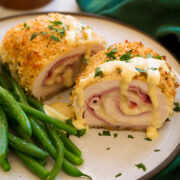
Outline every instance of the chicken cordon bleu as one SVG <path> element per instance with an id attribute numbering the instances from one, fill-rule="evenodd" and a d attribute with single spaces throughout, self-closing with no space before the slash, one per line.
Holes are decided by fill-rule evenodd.
<path id="1" fill-rule="evenodd" d="M 47 15 L 42 15 L 36 18 L 20 24 L 12 28 L 6 33 L 1 46 L 1 60 L 8 66 L 12 76 L 27 92 L 39 99 L 43 100 L 61 90 L 73 85 L 76 75 L 81 71 L 88 60 L 92 55 L 105 48 L 106 43 L 104 39 L 96 34 L 90 27 L 85 24 L 80 22 L 72 16 L 55 13 L 51 13 Z"/>
<path id="2" fill-rule="evenodd" d="M 109 47 L 107 50 L 103 50 L 92 56 L 86 68 L 77 79 L 75 87 L 72 94 L 72 100 L 76 118 L 74 125 L 78 128 L 86 127 L 105 128 L 117 130 L 119 129 L 146 130 L 146 135 L 150 138 L 155 138 L 157 135 L 157 129 L 161 127 L 163 123 L 173 112 L 173 105 L 176 93 L 175 89 L 178 85 L 175 81 L 175 77 L 166 61 L 164 56 L 161 56 L 150 48 L 146 48 L 141 42 L 130 42 L 126 41 L 122 44 L 120 43 Z"/>

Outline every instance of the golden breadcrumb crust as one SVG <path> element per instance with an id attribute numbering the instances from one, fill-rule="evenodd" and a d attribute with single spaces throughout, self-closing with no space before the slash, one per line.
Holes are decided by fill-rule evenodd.
<path id="1" fill-rule="evenodd" d="M 75 28 L 78 25 L 84 25 L 73 17 L 68 15 L 64 15 L 56 13 L 50 13 L 47 15 L 43 15 L 39 16 L 34 19 L 30 20 L 25 23 L 21 23 L 16 26 L 11 28 L 5 35 L 2 43 L 0 51 L 2 62 L 8 65 L 12 75 L 15 80 L 24 88 L 31 91 L 32 87 L 34 81 L 45 66 L 52 62 L 55 59 L 60 56 L 81 45 L 85 45 L 89 43 L 94 43 L 98 42 L 104 44 L 105 42 L 103 38 L 92 31 L 92 36 L 91 40 L 88 39 L 88 35 L 86 32 L 86 30 L 91 27 L 87 26 L 84 26 L 81 31 L 78 28 L 73 30 L 79 33 L 79 35 L 77 35 L 72 43 L 69 43 L 66 37 L 66 32 L 73 24 Z M 61 27 L 65 28 L 65 33 L 62 35 L 52 28 L 60 29 Z M 52 24 L 56 21 L 60 21 L 64 24 Z M 52 35 L 57 37 L 60 41 L 53 40 Z"/>
<path id="2" fill-rule="evenodd" d="M 92 56 L 86 67 L 86 68 L 78 77 L 76 81 L 76 85 L 74 86 L 74 90 L 73 90 L 71 99 L 72 101 L 76 94 L 76 90 L 78 87 L 81 79 L 87 78 L 90 74 L 94 72 L 96 68 L 97 67 L 102 64 L 110 58 L 105 54 L 109 52 L 114 48 L 117 47 L 118 51 L 115 54 L 116 58 L 119 60 L 120 57 L 130 51 L 131 51 L 131 58 L 135 57 L 135 56 L 139 55 L 147 59 L 147 55 L 151 55 L 151 57 L 156 58 L 160 56 L 158 53 L 154 52 L 151 48 L 145 47 L 144 46 L 141 42 L 129 42 L 126 40 L 125 42 L 121 44 L 122 43 L 116 44 L 114 45 L 105 50 L 99 51 L 96 55 Z M 162 92 L 165 96 L 168 103 L 169 108 L 172 110 L 174 102 L 176 91 L 175 93 L 175 88 L 179 87 L 177 82 L 175 82 L 175 77 L 171 75 L 171 72 L 163 72 L 161 68 L 159 68 L 160 74 L 161 72 L 161 77 L 160 81 L 158 85 Z M 100 76 L 94 79 L 93 83 L 102 81 L 107 80 L 117 80 L 121 78 L 121 74 L 116 69 L 114 72 L 106 75 L 103 75 L 103 77 Z M 132 79 L 142 80 L 146 80 L 147 76 L 145 74 L 141 73 L 137 75 Z M 162 60 L 166 61 L 166 56 L 161 56 Z M 166 63 L 170 70 L 171 70 L 171 68 L 167 62 Z"/>

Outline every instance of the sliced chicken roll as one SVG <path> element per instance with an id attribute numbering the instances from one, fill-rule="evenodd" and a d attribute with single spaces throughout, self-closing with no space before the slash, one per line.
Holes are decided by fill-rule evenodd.
<path id="1" fill-rule="evenodd" d="M 135 42 L 131 43 L 126 41 L 124 44 L 116 44 L 105 50 L 101 51 L 92 57 L 88 65 L 85 70 L 77 80 L 72 97 L 74 110 L 77 120 L 74 121 L 74 125 L 80 128 L 89 126 L 90 127 L 101 127 L 111 129 L 124 129 L 147 130 L 147 136 L 152 139 L 158 135 L 156 129 L 160 128 L 165 120 L 172 114 L 172 109 L 175 96 L 175 89 L 178 85 L 175 81 L 175 77 L 165 59 L 166 58 L 160 56 L 149 48 L 145 48 L 142 43 Z"/>
<path id="2" fill-rule="evenodd" d="M 76 76 L 83 68 L 83 61 L 85 65 L 90 57 L 90 56 L 105 48 L 105 42 L 103 38 L 99 36 L 88 26 L 80 22 L 71 16 L 54 13 L 40 16 L 32 20 L 27 21 L 26 23 L 22 23 L 14 27 L 7 32 L 2 42 L 1 51 L 2 61 L 8 65 L 12 75 L 24 89 L 39 99 L 44 99 L 65 88 L 73 85 Z"/>

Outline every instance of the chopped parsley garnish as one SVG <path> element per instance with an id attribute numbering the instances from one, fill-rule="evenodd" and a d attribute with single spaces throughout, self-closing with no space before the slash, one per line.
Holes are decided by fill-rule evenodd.
<path id="1" fill-rule="evenodd" d="M 30 40 L 32 40 L 39 34 L 36 32 L 34 32 L 31 36 Z"/>
<path id="2" fill-rule="evenodd" d="M 63 28 L 59 29 L 56 29 L 56 30 L 59 34 L 64 35 L 65 31 L 65 29 Z"/>
<path id="3" fill-rule="evenodd" d="M 112 148 L 108 147 L 107 146 L 106 150 L 110 150 Z"/>
<path id="4" fill-rule="evenodd" d="M 105 131 L 105 129 L 101 134 L 99 131 L 98 135 L 101 136 L 111 136 L 110 132 L 109 131 Z"/>
<path id="5" fill-rule="evenodd" d="M 54 24 L 56 26 L 63 24 L 61 21 L 50 21 L 50 23 Z"/>
<path id="6" fill-rule="evenodd" d="M 135 166 L 139 169 L 143 169 L 141 170 L 146 171 L 146 168 L 144 164 L 142 163 L 138 164 L 135 164 Z"/>
<path id="7" fill-rule="evenodd" d="M 125 60 L 126 63 L 128 63 L 132 62 L 132 60 Z"/>
<path id="8" fill-rule="evenodd" d="M 131 139 L 135 138 L 131 135 L 128 135 L 128 138 L 133 138 Z"/>
<path id="9" fill-rule="evenodd" d="M 57 37 L 53 35 L 50 35 L 50 38 L 55 41 L 60 42 L 61 40 Z"/>
<path id="10" fill-rule="evenodd" d="M 173 110 L 176 112 L 180 112 L 180 107 L 179 102 L 175 102 L 174 104 L 175 106 Z"/>
<path id="11" fill-rule="evenodd" d="M 24 28 L 28 27 L 27 26 L 26 22 L 25 24 L 24 22 Z"/>
<path id="12" fill-rule="evenodd" d="M 144 138 L 144 139 L 148 141 L 153 141 L 149 138 L 148 137 Z"/>
<path id="13" fill-rule="evenodd" d="M 154 70 L 158 70 L 157 69 L 156 67 L 152 67 L 148 69 Z"/>
<path id="14" fill-rule="evenodd" d="M 154 56 L 155 59 L 162 59 L 162 56 Z"/>
<path id="15" fill-rule="evenodd" d="M 125 53 L 127 54 L 122 55 L 120 58 L 121 61 L 125 61 L 131 59 L 131 57 L 132 59 L 131 54 L 133 50 L 132 49 L 127 52 Z"/>
<path id="16" fill-rule="evenodd" d="M 159 152 L 161 150 L 159 149 L 155 149 L 154 152 Z"/>
<path id="17" fill-rule="evenodd" d="M 141 55 L 137 55 L 134 57 L 143 57 Z"/>
<path id="18" fill-rule="evenodd" d="M 53 25 L 48 26 L 49 29 L 54 30 L 54 29 Z"/>
<path id="19" fill-rule="evenodd" d="M 151 54 L 147 54 L 149 55 L 146 55 L 146 58 L 152 58 Z"/>
<path id="20" fill-rule="evenodd" d="M 147 71 L 139 68 L 135 68 L 138 72 L 143 73 L 147 75 Z"/>
<path id="21" fill-rule="evenodd" d="M 108 59 L 103 62 L 108 62 L 112 60 Z"/>
<path id="22" fill-rule="evenodd" d="M 109 58 L 116 59 L 115 54 L 118 50 L 117 47 L 114 47 L 110 52 L 106 53 L 105 53 Z"/>
<path id="23" fill-rule="evenodd" d="M 100 67 L 98 67 L 95 69 L 95 73 L 94 78 L 100 76 L 104 75 L 103 74 L 103 73 Z"/>
<path id="24" fill-rule="evenodd" d="M 113 135 L 115 139 L 118 135 L 118 133 L 115 133 Z"/>
<path id="25" fill-rule="evenodd" d="M 87 61 L 84 55 L 82 58 L 83 63 L 86 64 L 87 64 Z"/>
<path id="26" fill-rule="evenodd" d="M 116 178 L 121 176 L 123 174 L 121 173 L 117 173 L 119 174 L 115 175 Z"/>
<path id="27" fill-rule="evenodd" d="M 122 61 L 123 61 L 131 59 L 131 54 L 125 54 L 121 56 L 120 59 Z"/>
<path id="28" fill-rule="evenodd" d="M 43 36 L 43 37 L 47 34 L 49 33 L 47 32 L 41 32 Z"/>

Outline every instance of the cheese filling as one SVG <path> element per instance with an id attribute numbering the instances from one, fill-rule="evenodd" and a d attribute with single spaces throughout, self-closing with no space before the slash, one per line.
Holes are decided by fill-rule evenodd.
<path id="1" fill-rule="evenodd" d="M 159 114 L 158 110 L 159 104 L 157 96 L 157 87 L 160 81 L 160 73 L 158 69 L 159 68 L 160 68 L 164 71 L 169 72 L 169 69 L 166 64 L 164 60 L 162 60 L 150 58 L 134 57 L 127 62 L 123 61 L 110 61 L 103 64 L 99 66 L 104 76 L 113 72 L 118 69 L 120 69 L 121 70 L 120 79 L 119 93 L 120 97 L 120 105 L 119 105 L 122 112 L 127 115 L 134 115 L 138 114 L 138 110 L 136 110 L 132 111 L 132 110 L 128 105 L 128 97 L 127 97 L 129 85 L 135 76 L 141 73 L 145 73 L 147 77 L 148 90 L 148 94 L 152 103 L 152 106 L 150 115 L 152 120 L 151 122 L 151 126 L 147 128 L 147 132 L 146 135 L 150 138 L 155 138 L 157 135 L 157 128 L 161 127 L 163 125 L 162 124 L 159 119 Z M 77 121 L 84 123 L 85 122 L 83 118 L 82 117 L 82 112 L 84 109 L 85 104 L 84 97 L 84 89 L 93 84 L 96 80 L 95 76 L 95 72 L 92 72 L 87 78 L 83 79 L 81 79 L 78 88 L 77 87 L 76 92 L 77 104 L 79 105 Z"/>

